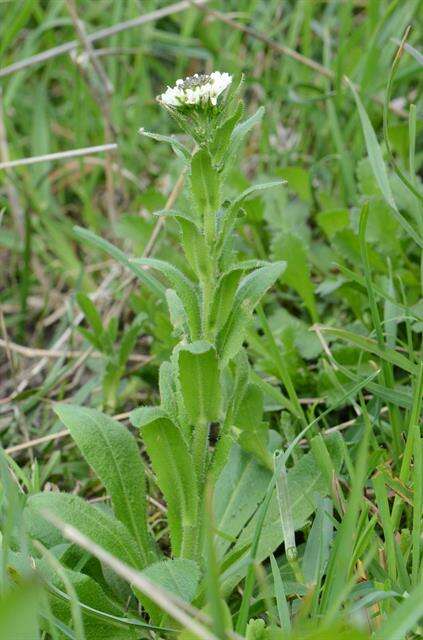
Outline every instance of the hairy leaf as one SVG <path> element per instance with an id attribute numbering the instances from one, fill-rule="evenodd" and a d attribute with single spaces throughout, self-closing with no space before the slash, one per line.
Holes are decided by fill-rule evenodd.
<path id="1" fill-rule="evenodd" d="M 219 419 L 221 401 L 220 382 L 217 354 L 213 346 L 205 341 L 198 341 L 182 347 L 178 352 L 179 379 L 185 406 L 190 422 L 194 425 L 200 422 L 210 422 Z"/>
<path id="2" fill-rule="evenodd" d="M 125 426 L 97 410 L 66 404 L 60 404 L 55 407 L 56 413 L 68 429 L 85 458 L 104 485 L 111 498 L 115 514 L 127 527 L 136 541 L 140 552 L 147 563 L 155 556 L 151 539 L 147 527 L 145 474 L 139 450 L 133 437 Z"/>
<path id="3" fill-rule="evenodd" d="M 197 479 L 195 475 L 193 460 L 191 454 L 180 430 L 168 417 L 160 416 L 142 426 L 141 433 L 161 490 L 166 500 L 168 509 L 168 517 L 172 546 L 172 555 L 180 556 L 184 532 L 190 528 L 195 527 L 198 509 Z"/>

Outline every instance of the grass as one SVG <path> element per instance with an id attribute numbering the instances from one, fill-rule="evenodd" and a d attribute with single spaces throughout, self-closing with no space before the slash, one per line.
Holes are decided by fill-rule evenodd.
<path id="1" fill-rule="evenodd" d="M 422 249 L 421 4 L 417 1 L 209 1 L 200 7 L 158 1 L 18 0 L 0 3 L 0 250 L 2 263 L 0 297 L 0 501 L 1 561 L 0 636 L 8 640 L 111 639 L 134 640 L 145 637 L 253 638 L 414 640 L 423 636 L 422 461 Z M 210 186 L 218 179 L 206 158 L 159 106 L 154 97 L 180 77 L 216 69 L 243 77 L 244 119 L 257 115 L 224 189 L 225 211 L 235 202 L 234 263 L 271 271 L 268 261 L 287 265 L 271 282 L 247 325 L 239 324 L 245 347 L 225 360 L 233 340 L 219 338 L 213 306 L 218 259 L 199 271 L 192 253 L 196 236 L 173 211 L 186 211 L 206 195 L 220 202 Z M 226 336 L 252 300 L 233 299 L 228 287 L 227 312 L 236 311 Z M 198 288 L 203 292 L 200 321 L 186 302 L 198 274 Z M 179 367 L 183 400 L 172 397 L 175 366 Z M 209 215 L 204 239 L 215 252 L 213 218 Z M 197 177 L 190 200 L 190 171 Z M 189 426 L 196 425 L 191 451 Z M 220 160 L 227 163 L 230 146 Z"/>

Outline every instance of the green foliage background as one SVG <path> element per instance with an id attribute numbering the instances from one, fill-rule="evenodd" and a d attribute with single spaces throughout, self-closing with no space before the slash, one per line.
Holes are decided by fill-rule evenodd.
<path id="1" fill-rule="evenodd" d="M 126 582 L 76 546 L 67 544 L 57 529 L 36 513 L 58 501 L 56 491 L 74 493 L 56 508 L 62 517 L 131 566 L 143 567 L 150 533 L 134 526 L 146 511 L 153 538 L 150 560 L 156 560 L 157 547 L 169 555 L 169 531 L 157 479 L 127 416 L 137 428 L 137 408 L 158 403 L 167 379 L 158 372 L 177 342 L 164 299 L 164 286 L 138 264 L 139 281 L 121 262 L 148 255 L 171 262 L 189 276 L 177 223 L 168 216 L 163 226 L 156 216 L 182 179 L 184 150 L 138 134 L 139 127 L 190 144 L 154 100 L 166 85 L 195 72 L 217 70 L 244 75 L 245 118 L 264 106 L 265 114 L 248 138 L 242 159 L 230 173 L 229 192 L 234 198 L 254 184 L 286 179 L 287 187 L 254 192 L 242 205 L 235 246 L 239 260 L 287 261 L 287 268 L 265 297 L 248 327 L 247 352 L 253 371 L 249 396 L 234 415 L 238 440 L 219 479 L 215 499 L 207 505 L 209 540 L 203 573 L 182 559 L 153 564 L 143 572 L 159 585 L 199 607 L 207 606 L 213 633 L 220 637 L 232 626 L 250 638 L 422 638 L 422 507 L 423 501 L 421 419 L 422 381 L 422 257 L 421 44 L 422 4 L 417 0 L 210 1 L 206 7 L 225 16 L 186 7 L 93 43 L 112 88 L 107 94 L 95 68 L 84 60 L 83 47 L 15 70 L 11 65 L 78 38 L 66 1 L 17 0 L 0 4 L 1 161 L 117 142 L 118 151 L 0 170 L 1 342 L 0 366 L 1 516 L 2 561 L 0 619 L 1 638 L 138 638 L 153 633 L 152 619 L 160 637 L 175 634 L 175 623 L 144 595 L 139 598 L 149 615 L 142 617 Z M 76 8 L 89 34 L 171 5 L 157 0 L 77 0 Z M 117 419 L 109 425 L 112 442 L 102 461 L 83 417 L 71 411 L 70 440 L 52 407 L 63 400 L 101 410 Z M 274 449 L 289 447 L 304 426 L 312 425 L 287 462 L 286 481 L 273 489 L 271 463 Z M 382 112 L 395 54 L 408 25 L 412 27 L 391 82 L 386 137 Z M 292 560 L 283 544 L 294 529 L 297 559 Z M 126 481 L 118 484 L 110 460 L 114 452 Z M 178 191 L 175 209 L 187 207 L 187 193 Z M 251 554 L 260 565 L 255 573 L 246 563 Z M 144 469 L 149 500 L 144 504 Z M 31 564 L 38 558 L 36 584 Z M 259 518 L 269 497 L 264 524 Z M 180 453 L 180 474 L 187 472 Z M 102 296 L 89 299 L 101 286 Z"/>

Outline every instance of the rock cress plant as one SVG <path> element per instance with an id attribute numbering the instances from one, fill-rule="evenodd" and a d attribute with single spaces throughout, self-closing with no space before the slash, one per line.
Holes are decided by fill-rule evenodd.
<path id="1" fill-rule="evenodd" d="M 214 72 L 179 80 L 158 97 L 158 101 L 193 140 L 193 153 L 176 138 L 140 130 L 141 134 L 169 143 L 188 170 L 188 205 L 182 209 L 158 211 L 157 215 L 171 217 L 177 222 L 187 265 L 183 272 L 167 261 L 151 258 L 130 259 L 118 249 L 86 230 L 77 230 L 78 236 L 104 249 L 137 274 L 146 286 L 167 303 L 174 333 L 178 341 L 169 361 L 163 362 L 159 374 L 161 406 L 142 406 L 131 413 L 132 423 L 138 428 L 166 503 L 172 557 L 188 559 L 201 566 L 203 561 L 204 505 L 207 478 L 212 488 L 227 460 L 231 445 L 235 441 L 271 468 L 272 462 L 267 446 L 268 427 L 263 421 L 263 401 L 261 389 L 252 382 L 249 362 L 243 345 L 246 331 L 256 305 L 283 272 L 286 263 L 240 259 L 234 247 L 234 240 L 243 202 L 259 190 L 280 185 L 281 181 L 255 185 L 236 195 L 231 194 L 229 179 L 232 167 L 240 165 L 243 143 L 248 133 L 263 118 L 263 107 L 243 121 L 244 105 L 239 96 L 241 85 L 227 73 Z M 144 569 L 163 557 L 148 529 L 143 467 L 131 435 L 124 426 L 96 410 L 62 404 L 56 409 L 87 460 L 101 480 L 111 498 L 115 515 L 125 525 L 139 552 L 139 563 Z M 213 425 L 213 444 L 209 440 Z M 162 279 L 167 282 L 168 288 L 163 288 Z"/>
<path id="2" fill-rule="evenodd" d="M 246 327 L 261 297 L 283 272 L 285 263 L 272 264 L 256 260 L 240 261 L 233 247 L 236 222 L 242 210 L 242 201 L 259 189 L 280 185 L 281 181 L 255 186 L 230 199 L 226 193 L 227 181 L 231 168 L 239 162 L 243 141 L 250 130 L 262 117 L 263 109 L 241 123 L 244 107 L 239 95 L 241 82 L 235 83 L 231 75 L 217 71 L 210 74 L 198 74 L 177 82 L 158 97 L 158 101 L 196 143 L 193 155 L 174 138 L 166 139 L 189 167 L 190 209 L 157 212 L 174 218 L 179 225 L 182 245 L 189 268 L 186 275 L 163 261 L 141 259 L 138 264 L 149 265 L 162 273 L 172 286 L 165 293 L 175 334 L 181 339 L 174 351 L 170 362 L 165 362 L 160 369 L 161 408 L 143 407 L 133 413 L 133 423 L 139 427 L 168 506 L 172 553 L 200 560 L 202 552 L 202 526 L 205 480 L 215 481 L 226 460 L 232 442 L 237 437 L 243 446 L 269 463 L 261 414 L 257 425 L 249 432 L 239 417 L 246 394 L 251 392 L 248 358 L 242 347 Z M 180 497 L 175 500 L 175 478 L 167 477 L 170 463 L 183 478 Z M 218 425 L 216 446 L 212 452 L 209 441 L 210 428 L 213 423 Z M 171 440 L 169 454 L 173 461 L 167 460 L 159 440 Z M 161 138 L 141 130 L 144 135 Z"/>

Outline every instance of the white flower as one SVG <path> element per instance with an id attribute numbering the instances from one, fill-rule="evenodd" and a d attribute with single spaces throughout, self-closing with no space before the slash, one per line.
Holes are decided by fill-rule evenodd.
<path id="1" fill-rule="evenodd" d="M 174 87 L 168 87 L 166 91 L 157 97 L 157 100 L 167 106 L 178 108 L 187 105 L 205 105 L 209 103 L 214 106 L 217 104 L 217 99 L 222 93 L 232 82 L 232 76 L 225 72 L 223 73 L 216 71 L 209 74 L 196 74 L 183 80 L 178 78 Z"/>

